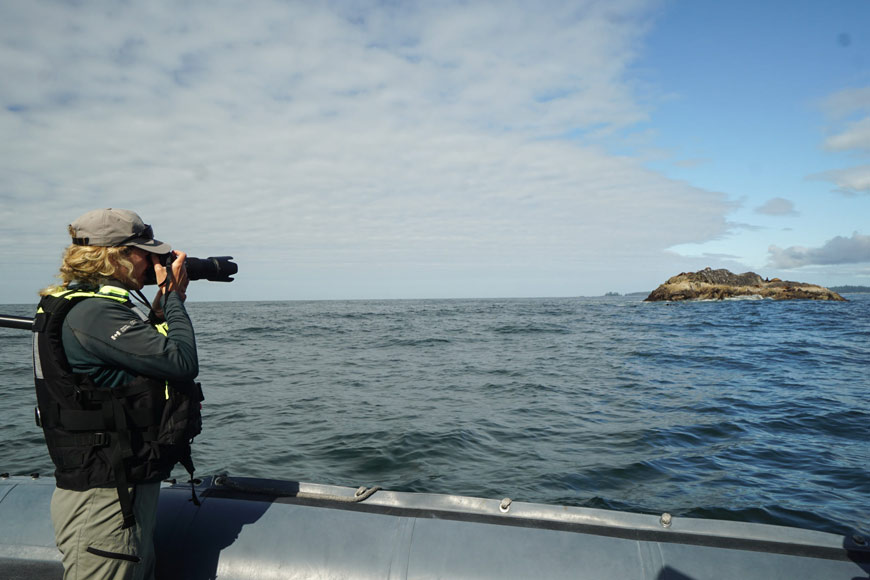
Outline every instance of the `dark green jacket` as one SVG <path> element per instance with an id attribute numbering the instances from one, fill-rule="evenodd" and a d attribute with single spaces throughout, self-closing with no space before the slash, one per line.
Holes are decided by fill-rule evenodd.
<path id="1" fill-rule="evenodd" d="M 165 337 L 140 316 L 137 311 L 118 301 L 107 299 L 87 299 L 74 306 L 66 318 L 62 330 L 62 343 L 67 358 L 74 372 L 90 374 L 97 386 L 115 387 L 129 383 L 137 374 L 163 380 L 193 380 L 198 374 L 198 360 L 193 327 L 181 299 L 174 293 L 170 293 L 163 308 L 169 332 Z"/>

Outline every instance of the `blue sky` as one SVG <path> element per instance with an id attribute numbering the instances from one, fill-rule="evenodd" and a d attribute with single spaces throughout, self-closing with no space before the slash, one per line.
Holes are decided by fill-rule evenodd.
<path id="1" fill-rule="evenodd" d="M 196 281 L 189 296 L 209 300 L 569 296 L 650 290 L 675 273 L 711 267 L 829 285 L 870 283 L 870 3 L 864 1 L 810 2 L 615 1 L 529 2 L 51 2 L 38 0 L 0 5 L 0 273 L 0 303 L 32 303 L 35 290 L 51 283 L 67 240 L 66 224 L 97 206 L 135 209 L 161 238 L 197 256 L 234 254 L 242 272 L 230 286 Z"/>
<path id="2" fill-rule="evenodd" d="M 868 176 L 866 128 L 862 147 L 844 148 L 831 146 L 832 136 L 861 132 L 849 122 L 868 118 L 870 107 L 867 90 L 870 67 L 869 35 L 857 25 L 870 15 L 867 3 L 770 2 L 729 4 L 708 2 L 670 4 L 650 37 L 644 61 L 657 74 L 658 85 L 674 92 L 674 99 L 658 107 L 652 116 L 658 133 L 657 144 L 674 155 L 650 166 L 676 179 L 682 179 L 701 187 L 725 192 L 742 206 L 728 216 L 742 227 L 718 242 L 677 247 L 680 251 L 730 254 L 752 267 L 773 265 L 768 245 L 821 247 L 837 235 L 852 238 L 856 231 L 867 235 L 868 187 L 847 187 L 838 195 L 831 192 L 846 185 L 832 174 L 862 167 L 861 174 Z M 806 264 L 810 276 L 836 283 L 851 270 L 857 276 L 867 276 L 867 269 L 812 268 L 821 264 Z M 866 266 L 869 250 L 866 239 L 858 238 L 858 248 Z M 836 104 L 854 92 L 854 105 Z M 760 212 L 770 198 L 785 200 Z M 688 162 L 679 164 L 680 155 Z"/>

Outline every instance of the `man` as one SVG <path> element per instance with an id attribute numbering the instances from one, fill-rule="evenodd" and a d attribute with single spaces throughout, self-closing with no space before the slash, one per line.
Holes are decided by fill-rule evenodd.
<path id="1" fill-rule="evenodd" d="M 50 507 L 58 547 L 62 554 L 65 580 L 92 578 L 152 579 L 154 571 L 153 533 L 155 525 L 160 481 L 168 477 L 174 465 L 180 461 L 192 474 L 189 443 L 200 429 L 198 371 L 198 362 L 193 327 L 184 307 L 188 282 L 184 252 L 172 252 L 169 245 L 154 239 L 152 228 L 131 210 L 105 209 L 85 213 L 69 226 L 72 242 L 65 250 L 60 271 L 61 285 L 45 289 L 34 322 L 34 366 L 39 418 L 54 465 L 57 485 Z M 147 316 L 130 301 L 131 290 L 146 307 L 148 303 L 141 291 L 151 273 L 159 287 Z"/>

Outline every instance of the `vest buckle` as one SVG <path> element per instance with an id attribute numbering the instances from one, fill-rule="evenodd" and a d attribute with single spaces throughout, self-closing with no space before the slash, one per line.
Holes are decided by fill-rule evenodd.
<path id="1" fill-rule="evenodd" d="M 94 439 L 93 439 L 95 447 L 105 447 L 109 445 L 109 434 L 102 432 L 98 432 L 93 434 Z"/>

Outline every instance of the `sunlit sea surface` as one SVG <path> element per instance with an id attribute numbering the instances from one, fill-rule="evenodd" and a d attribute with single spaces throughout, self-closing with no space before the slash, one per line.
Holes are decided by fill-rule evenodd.
<path id="1" fill-rule="evenodd" d="M 189 303 L 196 330 L 204 391 L 205 426 L 193 454 L 200 474 L 219 473 L 355 486 L 377 485 L 396 490 L 458 494 L 525 501 L 782 524 L 842 533 L 870 528 L 870 294 L 852 294 L 847 303 L 754 301 L 677 303 L 642 303 L 642 297 L 519 299 Z M 0 328 L 0 473 L 52 473 L 40 430 L 34 424 L 29 332 Z M 2 314 L 32 315 L 32 306 L 0 306 Z"/>

